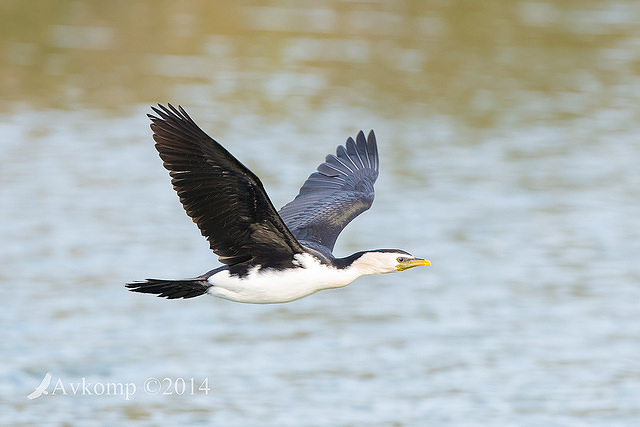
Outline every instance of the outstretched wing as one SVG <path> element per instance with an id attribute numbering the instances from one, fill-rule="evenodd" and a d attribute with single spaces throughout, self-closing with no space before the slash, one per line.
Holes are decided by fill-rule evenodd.
<path id="1" fill-rule="evenodd" d="M 172 183 L 186 212 L 197 225 L 210 244 L 210 248 L 218 255 L 221 262 L 229 266 L 232 274 L 244 275 L 251 266 L 258 265 L 265 267 L 293 267 L 293 255 L 304 251 L 280 218 L 268 197 L 258 177 L 242 164 L 218 143 L 201 130 L 181 107 L 175 108 L 169 104 L 168 108 L 161 105 L 157 108 L 151 107 L 158 116 L 149 115 L 155 146 L 172 179 Z"/>
<path id="2" fill-rule="evenodd" d="M 295 199 L 283 207 L 278 213 L 296 238 L 304 244 L 308 242 L 321 245 L 332 251 L 339 233 L 359 214 L 370 208 L 374 199 L 374 184 L 378 176 L 379 163 L 376 139 L 372 130 L 366 138 L 361 130 L 355 140 L 348 138 L 345 146 L 337 146 L 336 155 L 328 155 L 325 162 L 318 166 L 317 172 L 312 173 L 303 185 Z"/>

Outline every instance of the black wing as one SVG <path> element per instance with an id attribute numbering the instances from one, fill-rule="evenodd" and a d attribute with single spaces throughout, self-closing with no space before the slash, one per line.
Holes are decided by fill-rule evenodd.
<path id="1" fill-rule="evenodd" d="M 161 105 L 153 110 L 158 116 L 148 115 L 152 122 L 151 127 L 156 148 L 172 179 L 172 183 L 186 212 L 193 220 L 210 243 L 210 247 L 219 257 L 220 262 L 229 265 L 232 274 L 244 274 L 253 264 L 265 267 L 293 267 L 293 255 L 304 251 L 280 218 L 268 197 L 258 177 L 242 164 L 218 143 L 201 130 L 181 107 L 175 108 L 169 104 L 168 108 Z"/>
<path id="2" fill-rule="evenodd" d="M 374 184 L 378 176 L 379 164 L 376 138 L 372 130 L 366 139 L 362 131 L 359 131 L 355 142 L 351 137 L 346 142 L 346 146 L 337 146 L 336 155 L 328 155 L 325 162 L 318 167 L 317 172 L 312 173 L 303 185 L 295 199 L 283 207 L 278 213 L 296 238 L 304 244 L 310 242 L 321 245 L 332 251 L 339 233 L 359 214 L 370 208 L 374 199 Z"/>

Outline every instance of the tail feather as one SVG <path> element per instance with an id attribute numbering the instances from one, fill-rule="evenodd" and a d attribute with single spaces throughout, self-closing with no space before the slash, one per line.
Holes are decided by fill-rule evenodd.
<path id="1" fill-rule="evenodd" d="M 205 294 L 211 285 L 205 278 L 201 277 L 194 279 L 172 280 L 150 279 L 129 283 L 125 285 L 130 291 L 134 292 L 154 294 L 169 299 L 176 299 L 181 298 L 185 299 L 199 296 Z"/>

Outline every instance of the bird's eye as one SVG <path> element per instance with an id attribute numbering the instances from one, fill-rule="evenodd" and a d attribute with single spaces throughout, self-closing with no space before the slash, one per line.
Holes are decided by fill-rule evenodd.
<path id="1" fill-rule="evenodd" d="M 407 258 L 403 257 L 398 257 L 397 260 L 399 263 L 403 263 L 407 261 Z"/>

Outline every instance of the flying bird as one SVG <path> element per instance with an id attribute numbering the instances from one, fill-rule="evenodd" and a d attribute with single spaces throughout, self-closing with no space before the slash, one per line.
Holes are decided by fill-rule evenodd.
<path id="1" fill-rule="evenodd" d="M 374 199 L 374 184 L 379 174 L 379 160 L 376 140 L 373 130 L 366 137 L 361 130 L 355 139 L 348 138 L 345 145 L 337 147 L 336 155 L 329 154 L 324 162 L 306 180 L 295 199 L 277 211 L 268 197 L 260 179 L 196 124 L 181 106 L 151 107 L 156 115 L 149 114 L 156 149 L 171 177 L 171 182 L 187 214 L 196 224 L 223 265 L 197 277 L 179 280 L 151 279 L 125 284 L 131 291 L 154 294 L 169 299 L 197 297 L 206 293 L 236 302 L 265 304 L 291 302 L 321 290 L 344 287 L 362 275 L 389 273 L 432 264 L 427 260 L 415 257 L 404 250 L 386 249 L 362 251 L 339 259 L 331 253 L 338 235 L 355 217 L 371 207 Z"/>

